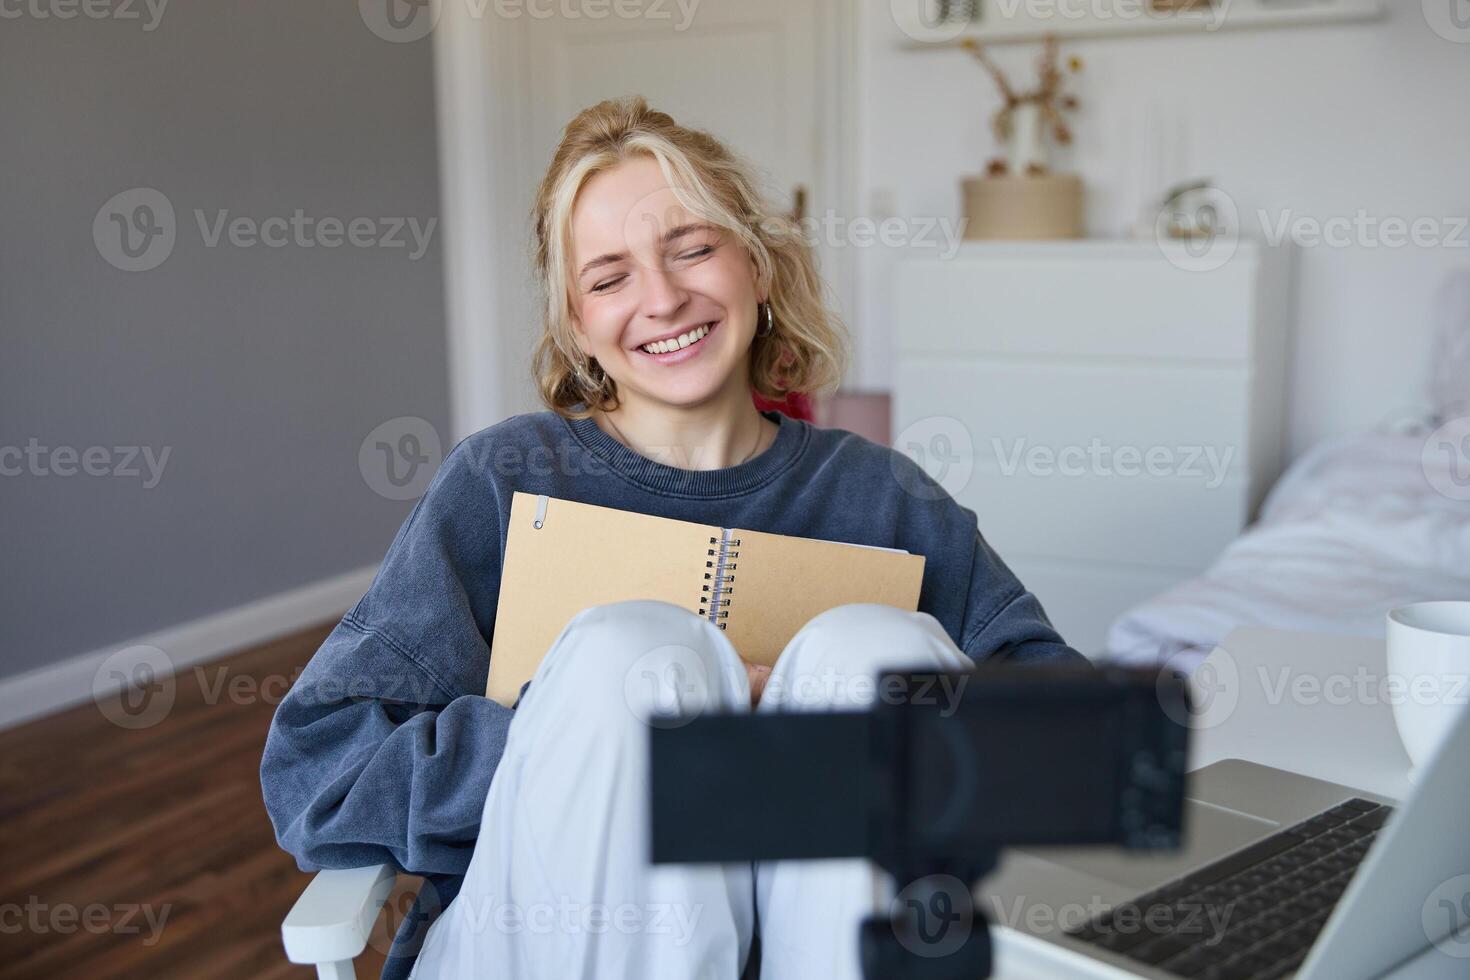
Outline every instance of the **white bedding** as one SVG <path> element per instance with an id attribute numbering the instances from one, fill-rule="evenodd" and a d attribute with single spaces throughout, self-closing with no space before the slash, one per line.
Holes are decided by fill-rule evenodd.
<path id="1" fill-rule="evenodd" d="M 1108 640 L 1109 654 L 1124 661 L 1155 663 L 1170 660 L 1184 668 L 1208 652 L 1237 624 L 1361 635 L 1383 635 L 1387 610 L 1410 601 L 1470 598 L 1470 503 L 1437 492 L 1433 485 L 1447 486 L 1451 475 L 1464 480 L 1465 460 L 1425 453 L 1426 433 L 1355 436 L 1320 444 L 1293 464 L 1268 497 L 1259 522 L 1228 546 L 1211 570 L 1133 608 L 1113 624 Z"/>

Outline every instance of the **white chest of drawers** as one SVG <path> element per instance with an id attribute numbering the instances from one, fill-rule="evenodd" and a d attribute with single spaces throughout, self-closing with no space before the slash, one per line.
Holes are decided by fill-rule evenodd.
<path id="1" fill-rule="evenodd" d="M 962 504 L 977 513 L 982 533 L 1043 604 L 1068 643 L 1090 654 L 1102 651 L 1107 627 L 1126 607 L 1204 569 L 1243 527 L 1281 467 L 1288 298 L 1284 254 L 1246 241 L 1222 267 L 1194 272 L 1150 242 L 1069 242 L 1065 243 L 968 243 L 951 259 L 926 258 L 900 262 L 895 285 L 894 446 L 920 460 Z"/>

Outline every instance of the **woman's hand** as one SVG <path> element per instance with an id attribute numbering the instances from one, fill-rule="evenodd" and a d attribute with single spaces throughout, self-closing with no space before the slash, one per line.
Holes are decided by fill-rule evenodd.
<path id="1" fill-rule="evenodd" d="M 757 706 L 771 673 L 771 667 L 755 664 L 741 659 L 747 671 L 751 696 L 751 707 L 753 708 Z"/>

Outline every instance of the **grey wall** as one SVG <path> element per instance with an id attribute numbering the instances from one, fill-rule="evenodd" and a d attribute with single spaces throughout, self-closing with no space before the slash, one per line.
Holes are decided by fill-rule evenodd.
<path id="1" fill-rule="evenodd" d="M 398 416 L 421 416 L 447 437 L 449 430 L 439 232 L 417 262 L 406 248 L 205 245 L 194 211 L 252 217 L 414 218 L 422 222 L 439 215 L 430 42 L 390 43 L 369 32 L 352 1 L 244 0 L 168 4 L 152 32 L 143 0 L 140 21 L 22 17 L 0 21 L 0 448 L 107 447 L 111 462 L 93 452 L 92 470 L 118 467 L 111 447 L 146 446 L 171 452 L 157 487 L 128 476 L 40 475 L 29 460 L 1 454 L 0 497 L 4 566 L 0 603 L 0 676 L 13 674 L 375 562 L 412 504 L 374 493 L 359 467 L 358 448 L 376 425 Z M 123 272 L 107 262 L 93 236 L 94 217 L 113 194 L 134 187 L 157 188 L 175 208 L 176 241 L 165 262 L 150 271 Z M 46 469 L 81 467 L 64 453 L 42 456 Z"/>

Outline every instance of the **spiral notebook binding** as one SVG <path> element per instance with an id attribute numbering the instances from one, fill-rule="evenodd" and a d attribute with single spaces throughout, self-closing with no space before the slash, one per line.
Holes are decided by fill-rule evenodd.
<path id="1" fill-rule="evenodd" d="M 734 571 L 738 564 L 731 559 L 738 558 L 739 539 L 732 537 L 730 529 L 724 529 L 721 537 L 710 537 L 704 576 L 706 583 L 702 587 L 699 613 L 721 629 L 725 629 L 731 603 L 730 595 L 733 591 Z"/>

